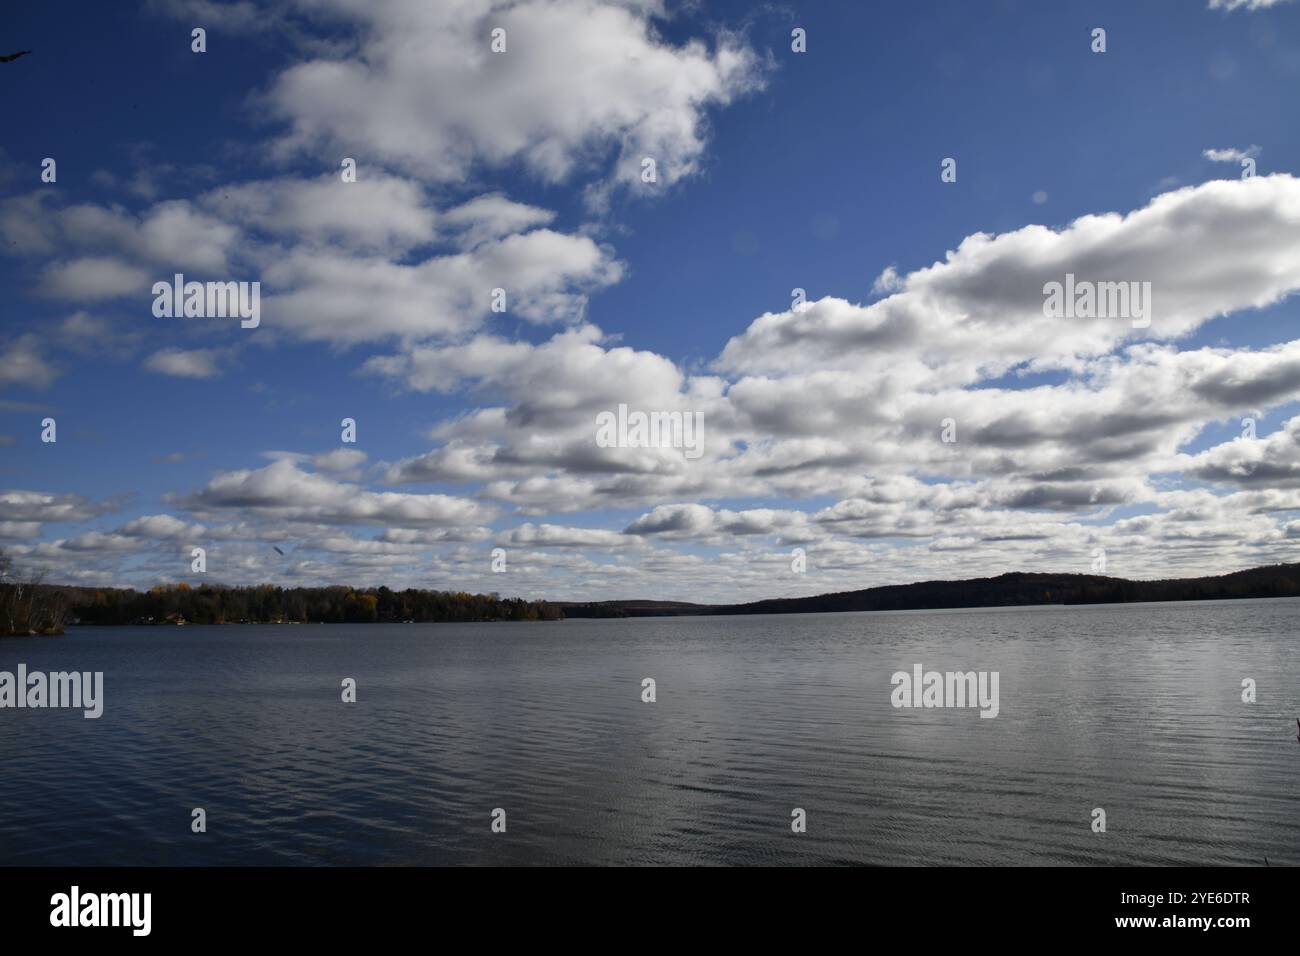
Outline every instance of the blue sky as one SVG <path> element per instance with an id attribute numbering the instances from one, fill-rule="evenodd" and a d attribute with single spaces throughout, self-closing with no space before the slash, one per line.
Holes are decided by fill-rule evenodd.
<path id="1" fill-rule="evenodd" d="M 142 586 L 164 581 L 394 584 L 567 597 L 747 598 L 1032 568 L 1089 571 L 1104 548 L 1112 573 L 1150 578 L 1291 560 L 1300 459 L 1289 423 L 1300 396 L 1295 369 L 1297 136 L 1292 95 L 1300 76 L 1300 4 L 942 2 L 792 5 L 552 2 L 450 4 L 160 1 L 140 4 L 48 3 L 11 12 L 5 44 L 33 54 L 0 66 L 8 123 L 0 154 L 0 323 L 0 546 L 59 580 Z M 1117 277 L 1154 284 L 1157 315 L 1146 333 L 1048 328 L 1033 319 L 1042 280 L 1070 271 Z M 262 323 L 154 318 L 148 285 L 177 271 L 199 280 L 262 282 Z M 704 415 L 707 453 L 692 463 L 675 448 L 597 448 L 594 415 L 617 405 Z M 1076 219 L 1110 213 L 1134 219 L 1101 239 Z M 929 271 L 975 234 L 1004 237 L 991 259 L 973 246 Z M 1258 173 L 1247 183 L 1236 160 L 1212 162 L 1206 150 L 1248 152 Z M 497 315 L 484 306 L 498 284 L 522 305 Z M 645 154 L 661 163 L 659 183 L 638 181 Z M 507 52 L 487 50 L 492 26 L 507 25 Z M 342 417 L 358 420 L 357 444 L 339 443 Z M 339 181 L 342 156 L 357 158 L 358 183 Z M 189 569 L 194 546 L 210 552 L 204 577 Z M 807 53 L 790 51 L 791 28 L 807 30 Z M 58 442 L 40 442 L 45 416 L 58 420 Z M 207 52 L 191 52 L 192 27 L 207 29 Z M 939 181 L 943 158 L 957 159 L 957 182 Z M 39 181 L 43 158 L 57 160 L 57 182 Z M 949 414 L 959 439 L 935 445 Z M 1106 52 L 1091 51 L 1094 27 L 1106 29 Z M 792 310 L 795 286 L 814 307 Z M 1256 439 L 1238 439 L 1257 412 Z M 500 546 L 508 571 L 489 570 Z"/>

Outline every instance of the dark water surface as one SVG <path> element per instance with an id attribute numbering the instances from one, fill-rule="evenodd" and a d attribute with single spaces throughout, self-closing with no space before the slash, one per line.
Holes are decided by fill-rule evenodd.
<path id="1" fill-rule="evenodd" d="M 1300 864 L 1300 752 L 1294 720 L 1300 710 L 1300 600 L 1272 600 L 1063 608 L 464 625 L 329 625 L 71 629 L 67 637 L 0 640 L 0 669 L 104 671 L 106 709 L 98 721 L 67 710 L 0 710 L 0 864 L 430 864 L 475 863 L 1263 864 Z M 1000 671 L 1000 716 L 981 720 L 977 710 L 892 708 L 890 675 L 920 662 L 928 669 Z M 193 807 L 207 809 L 208 833 L 190 833 Z M 507 833 L 492 834 L 490 813 L 499 806 L 507 811 Z M 358 703 L 340 702 L 342 678 L 357 680 Z M 657 680 L 657 703 L 641 703 L 641 678 Z M 807 833 L 790 832 L 794 807 L 807 810 Z M 1241 680 L 1258 683 L 1258 702 L 1241 702 Z M 1094 807 L 1106 810 L 1108 833 L 1089 828 Z"/>

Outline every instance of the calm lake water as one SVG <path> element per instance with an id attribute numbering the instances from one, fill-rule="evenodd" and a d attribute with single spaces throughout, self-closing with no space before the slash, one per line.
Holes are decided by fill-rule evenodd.
<path id="1" fill-rule="evenodd" d="M 104 671 L 106 709 L 97 721 L 73 711 L 0 709 L 0 865 L 211 864 L 1228 864 L 1300 864 L 1300 752 L 1294 719 L 1300 711 L 1300 600 L 1057 608 L 468 625 L 330 625 L 72 629 L 66 637 L 0 640 L 0 669 Z M 1000 671 L 1000 714 L 983 720 L 975 709 L 894 709 L 890 674 L 918 663 L 929 669 Z M 207 809 L 207 834 L 190 832 L 193 807 Z M 1241 681 L 1249 676 L 1258 684 L 1258 702 L 1242 703 Z M 357 680 L 357 703 L 341 703 L 340 681 Z M 791 809 L 807 811 L 807 833 L 791 833 Z M 641 702 L 643 677 L 657 681 L 657 702 Z M 491 833 L 491 812 L 506 809 L 507 832 Z M 1107 833 L 1089 828 L 1095 807 L 1106 810 Z"/>

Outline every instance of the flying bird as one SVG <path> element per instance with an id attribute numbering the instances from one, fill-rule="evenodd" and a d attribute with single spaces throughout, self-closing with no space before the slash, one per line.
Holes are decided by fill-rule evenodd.
<path id="1" fill-rule="evenodd" d="M 0 63 L 5 63 L 10 62 L 33 52 L 29 50 L 24 50 L 8 55 L 0 56 Z"/>
<path id="2" fill-rule="evenodd" d="M 273 546 L 273 548 L 276 552 L 282 556 L 285 556 L 285 552 L 281 550 L 278 546 Z"/>

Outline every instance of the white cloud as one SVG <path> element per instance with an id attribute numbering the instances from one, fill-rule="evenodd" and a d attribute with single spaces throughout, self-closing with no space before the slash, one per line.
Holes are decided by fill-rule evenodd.
<path id="1" fill-rule="evenodd" d="M 53 264 L 46 269 L 40 288 L 46 295 L 76 301 L 92 301 L 136 295 L 146 306 L 150 301 L 151 278 L 145 270 L 113 257 L 85 257 Z"/>
<path id="2" fill-rule="evenodd" d="M 445 213 L 442 218 L 443 224 L 463 231 L 461 241 L 464 246 L 471 248 L 488 240 L 501 238 L 549 224 L 556 215 L 551 211 L 513 201 L 499 194 L 490 194 L 477 197 Z"/>
<path id="3" fill-rule="evenodd" d="M 144 367 L 150 371 L 175 377 L 199 379 L 215 378 L 221 374 L 220 362 L 223 352 L 213 349 L 195 349 L 191 350 L 165 349 L 154 353 L 145 360 Z"/>
<path id="4" fill-rule="evenodd" d="M 1262 149 L 1256 145 L 1252 145 L 1244 150 L 1236 148 L 1226 148 L 1220 149 L 1208 148 L 1203 151 L 1203 157 L 1213 162 L 1238 163 L 1242 160 L 1257 157 Z"/>
<path id="5" fill-rule="evenodd" d="M 1209 8 L 1230 11 L 1244 8 L 1249 11 L 1261 10 L 1293 1 L 1291 0 L 1209 0 Z"/>
<path id="6" fill-rule="evenodd" d="M 919 375 L 954 384 L 968 384 L 1030 362 L 1036 368 L 1072 368 L 1078 359 L 1103 355 L 1128 340 L 1181 338 L 1216 316 L 1271 304 L 1300 289 L 1300 180 L 1286 174 L 1236 181 L 1215 181 L 1161 195 L 1133 213 L 1084 216 L 1059 231 L 1035 225 L 1000 235 L 975 234 L 966 238 L 945 260 L 906 275 L 903 290 L 866 307 L 827 297 L 802 309 L 764 315 L 726 345 L 718 364 L 723 371 L 755 374 L 853 368 L 858 374 Z M 1045 318 L 1043 286 L 1069 274 L 1081 281 L 1151 282 L 1153 302 L 1149 328 L 1136 328 L 1126 319 Z"/>
<path id="7" fill-rule="evenodd" d="M 1243 437 L 1208 449 L 1198 454 L 1181 458 L 1178 464 L 1183 474 L 1206 481 L 1234 484 L 1245 488 L 1286 489 L 1300 488 L 1300 416 L 1287 422 L 1282 429 L 1264 438 L 1250 439 Z"/>
<path id="8" fill-rule="evenodd" d="M 0 492 L 0 516 L 7 519 L 47 521 L 70 521 L 87 519 L 102 513 L 101 509 L 94 506 L 85 498 L 75 495 L 61 495 L 36 491 L 8 490 Z"/>
<path id="9" fill-rule="evenodd" d="M 338 171 L 312 180 L 285 178 L 247 182 L 212 190 L 201 199 L 202 204 L 223 220 L 278 237 L 288 237 L 308 245 L 334 243 L 353 251 L 399 253 L 434 240 L 436 215 L 418 183 L 366 168 L 363 163 L 356 182 L 343 182 Z"/>
<path id="10" fill-rule="evenodd" d="M 554 213 L 488 193 L 451 209 L 441 221 L 418 184 L 372 171 L 353 183 L 344 183 L 332 174 L 311 181 L 288 178 L 232 184 L 207 192 L 198 205 L 176 200 L 152 205 L 137 215 L 118 208 L 83 204 L 52 209 L 28 196 L 0 202 L 0 233 L 21 238 L 29 255 L 44 255 L 58 247 L 79 247 L 95 254 L 46 263 L 41 283 L 44 294 L 80 302 L 135 297 L 139 314 L 149 315 L 154 281 L 170 281 L 174 271 L 197 270 L 200 276 L 261 282 L 264 326 L 309 339 L 343 344 L 390 339 L 453 339 L 473 332 L 492 315 L 493 289 L 504 289 L 507 313 L 538 323 L 576 323 L 583 318 L 589 294 L 620 280 L 624 269 L 611 250 L 588 237 L 535 227 L 554 219 Z M 434 244 L 459 246 L 454 252 L 434 252 Z"/>
<path id="11" fill-rule="evenodd" d="M 637 541 L 612 530 L 560 526 L 551 524 L 540 524 L 524 523 L 500 538 L 498 542 L 512 547 L 549 548 L 621 548 L 635 545 Z"/>
<path id="12" fill-rule="evenodd" d="M 86 247 L 123 257 L 130 256 L 140 262 L 158 267 L 188 269 L 222 275 L 229 269 L 228 256 L 240 233 L 237 228 L 197 209 L 187 200 L 169 200 L 152 205 L 139 217 L 116 206 L 108 207 L 91 204 L 78 204 L 62 208 L 54 216 L 64 244 Z"/>
<path id="13" fill-rule="evenodd" d="M 364 452 L 356 449 L 340 448 L 328 452 L 312 456 L 312 464 L 316 469 L 343 476 L 359 476 L 359 469 L 366 460 L 368 455 Z"/>
<path id="14" fill-rule="evenodd" d="M 302 471 L 295 462 L 286 459 L 277 461 L 261 469 L 226 472 L 215 477 L 200 491 L 179 500 L 181 504 L 199 514 L 215 515 L 232 511 L 296 522 L 305 521 L 332 524 L 376 524 L 400 527 L 454 527 L 478 524 L 494 516 L 491 508 L 468 499 L 438 494 L 407 494 L 391 492 L 374 492 L 318 474 Z"/>
<path id="15" fill-rule="evenodd" d="M 760 58 L 739 39 L 723 34 L 710 46 L 699 40 L 673 46 L 658 36 L 650 20 L 658 5 L 603 3 L 592 0 L 529 0 L 522 2 L 467 0 L 451 5 L 412 0 L 375 4 L 322 0 L 312 10 L 354 23 L 362 38 L 354 55 L 315 59 L 293 65 L 276 78 L 265 97 L 270 110 L 290 124 L 281 149 L 294 151 L 325 144 L 340 150 L 360 141 L 377 160 L 434 181 L 459 181 L 478 163 L 499 167 L 516 161 L 549 183 L 568 179 L 578 168 L 594 166 L 613 147 L 616 151 L 611 179 L 630 188 L 639 188 L 642 157 L 655 157 L 662 185 L 697 172 L 705 142 L 705 110 L 725 103 L 761 83 Z M 494 55 L 487 46 L 494 27 L 506 30 L 507 52 Z"/>
<path id="16" fill-rule="evenodd" d="M 58 370 L 43 357 L 39 340 L 35 335 L 27 334 L 0 346 L 0 387 L 16 386 L 43 389 L 52 384 L 58 376 Z"/>
<path id="17" fill-rule="evenodd" d="M 454 338 L 472 331 L 491 314 L 493 288 L 505 289 L 508 312 L 538 323 L 578 322 L 583 316 L 588 293 L 618 280 L 623 267 L 591 239 L 541 229 L 486 242 L 475 249 L 407 265 L 380 258 L 296 249 L 269 263 L 262 276 L 277 292 L 263 295 L 263 325 L 289 330 L 307 339 L 351 343 L 397 337 L 413 340 L 435 337 Z"/>
<path id="18" fill-rule="evenodd" d="M 162 514 L 142 516 L 127 523 L 117 532 L 123 536 L 145 538 L 159 540 L 173 540 L 196 539 L 206 530 L 202 525 L 188 523 L 172 515 Z"/>

